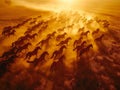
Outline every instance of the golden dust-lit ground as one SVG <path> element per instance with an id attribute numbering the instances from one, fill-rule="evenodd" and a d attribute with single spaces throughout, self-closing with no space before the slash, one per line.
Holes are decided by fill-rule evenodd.
<path id="1" fill-rule="evenodd" d="M 110 16 L 92 14 L 80 11 L 63 11 L 55 13 L 56 12 L 49 12 L 33 12 L 36 14 L 29 14 L 27 17 L 27 14 L 18 19 L 19 18 L 11 18 L 15 20 L 8 19 L 1 21 L 0 42 L 0 90 L 119 90 L 120 88 L 120 35 L 119 24 L 116 24 Z M 44 58 L 43 53 L 47 53 Z M 66 48 L 59 49 L 64 46 Z M 4 17 L 4 15 L 0 17 Z M 42 48 L 40 49 L 36 47 Z M 85 44 L 82 43 L 85 42 Z"/>

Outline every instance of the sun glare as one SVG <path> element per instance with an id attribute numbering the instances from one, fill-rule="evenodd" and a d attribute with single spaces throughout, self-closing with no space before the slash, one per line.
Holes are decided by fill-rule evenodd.
<path id="1" fill-rule="evenodd" d="M 62 3 L 71 4 L 76 0 L 60 0 Z"/>

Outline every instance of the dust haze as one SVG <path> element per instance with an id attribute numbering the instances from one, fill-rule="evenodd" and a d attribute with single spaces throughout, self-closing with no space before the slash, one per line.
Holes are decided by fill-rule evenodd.
<path id="1" fill-rule="evenodd" d="M 120 10 L 120 0 L 103 0 L 99 1 L 95 0 L 1 0 L 0 3 L 0 65 L 0 90 L 120 90 L 120 28 Z"/>

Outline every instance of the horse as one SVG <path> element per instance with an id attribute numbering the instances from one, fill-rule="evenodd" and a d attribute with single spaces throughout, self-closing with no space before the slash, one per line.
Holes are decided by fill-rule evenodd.
<path id="1" fill-rule="evenodd" d="M 33 63 L 34 65 L 35 66 L 39 64 L 41 62 L 47 61 L 45 59 L 46 55 L 48 55 L 50 54 L 46 51 L 44 51 L 40 56 L 39 58 L 35 58 L 35 60 L 33 61 L 26 61 L 29 63 Z"/>
<path id="2" fill-rule="evenodd" d="M 15 58 L 18 57 L 16 55 L 12 55 L 12 56 L 5 60 L 1 62 L 0 63 L 0 76 L 4 75 L 8 70 L 9 72 L 9 66 L 15 62 Z"/>
<path id="3" fill-rule="evenodd" d="M 13 28 L 12 26 L 6 26 L 8 27 L 4 27 L 2 33 L 2 35 L 7 35 L 5 34 L 10 33 Z"/>
<path id="4" fill-rule="evenodd" d="M 64 59 L 65 59 L 65 56 L 63 55 L 57 60 L 59 61 L 54 61 L 51 65 L 50 70 L 52 73 L 58 69 L 61 64 L 62 64 Z"/>
<path id="5" fill-rule="evenodd" d="M 9 35 L 7 36 L 14 35 L 15 35 L 15 32 L 17 31 L 13 30 L 7 34 Z"/>
<path id="6" fill-rule="evenodd" d="M 42 50 L 41 49 L 39 46 L 37 47 L 32 51 L 27 53 L 25 59 L 28 58 L 29 60 L 32 56 L 36 55 L 37 57 L 38 50 Z"/>
<path id="7" fill-rule="evenodd" d="M 80 37 L 79 39 L 74 41 L 73 46 L 74 47 L 75 47 L 79 44 L 80 44 L 83 38 L 84 37 Z"/>
<path id="8" fill-rule="evenodd" d="M 24 44 L 24 42 L 25 38 L 24 40 L 22 39 L 20 40 L 18 40 L 12 43 L 12 47 L 19 47 L 19 46 Z"/>
<path id="9" fill-rule="evenodd" d="M 40 41 L 37 45 L 41 44 L 39 45 L 41 46 L 50 44 L 49 43 L 49 39 L 50 41 L 51 37 L 47 37 L 46 39 Z"/>
<path id="10" fill-rule="evenodd" d="M 87 32 L 83 32 L 82 31 L 81 36 L 86 36 L 86 38 L 89 32 L 90 34 L 90 31 L 85 31 Z"/>
<path id="11" fill-rule="evenodd" d="M 39 35 L 36 33 L 31 35 L 30 35 L 29 39 L 33 39 L 37 36 Z"/>
<path id="12" fill-rule="evenodd" d="M 85 28 L 86 27 L 83 27 L 78 29 L 78 33 L 82 32 Z"/>
<path id="13" fill-rule="evenodd" d="M 68 38 L 63 41 L 62 41 L 58 44 L 56 45 L 59 46 L 64 45 L 68 45 L 69 40 L 73 39 L 70 37 L 68 37 Z"/>
<path id="14" fill-rule="evenodd" d="M 101 30 L 99 28 L 97 29 L 93 32 L 92 31 L 92 35 L 96 34 Z"/>
<path id="15" fill-rule="evenodd" d="M 21 48 L 17 51 L 20 52 L 25 49 L 28 49 L 28 45 L 29 46 L 33 45 L 30 43 L 25 44 L 24 46 L 20 47 Z"/>
<path id="16" fill-rule="evenodd" d="M 56 39 L 58 42 L 61 38 L 62 40 L 65 36 L 66 35 L 68 34 L 66 32 L 62 34 L 57 36 Z"/>
<path id="17" fill-rule="evenodd" d="M 95 39 L 95 41 L 101 41 L 104 36 L 104 34 L 101 35 L 101 36 Z"/>
<path id="18" fill-rule="evenodd" d="M 16 54 L 17 52 L 17 48 L 11 48 L 10 50 L 3 53 L 1 57 L 0 55 L 0 59 L 1 58 L 7 57 L 6 58 Z"/>
<path id="19" fill-rule="evenodd" d="M 52 55 L 51 58 L 51 59 L 54 58 L 54 59 L 59 58 L 62 54 L 64 49 L 66 49 L 66 46 L 64 44 L 59 50 L 55 50 Z"/>
<path id="20" fill-rule="evenodd" d="M 91 44 L 81 50 L 79 54 L 80 56 L 86 52 L 88 52 L 90 48 L 93 48 L 93 45 Z"/>
<path id="21" fill-rule="evenodd" d="M 47 37 L 54 37 L 56 33 L 55 30 L 54 32 L 47 35 Z"/>
<path id="22" fill-rule="evenodd" d="M 78 55 L 81 49 L 85 47 L 85 44 L 88 42 L 84 41 L 81 43 L 81 45 L 75 47 L 73 50 L 74 52 L 76 49 L 77 55 L 77 60 L 79 56 L 80 55 Z"/>
<path id="23" fill-rule="evenodd" d="M 75 47 L 73 50 L 74 52 L 77 48 L 77 51 L 79 51 L 84 47 L 87 42 L 85 41 L 84 40 L 81 44 L 81 45 Z"/>

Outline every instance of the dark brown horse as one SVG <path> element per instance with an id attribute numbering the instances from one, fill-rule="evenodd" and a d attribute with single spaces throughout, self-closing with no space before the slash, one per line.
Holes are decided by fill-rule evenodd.
<path id="1" fill-rule="evenodd" d="M 54 32 L 47 35 L 47 37 L 54 37 L 56 33 L 55 30 Z"/>
<path id="2" fill-rule="evenodd" d="M 88 42 L 84 41 L 80 44 L 82 45 L 76 46 L 77 47 L 72 50 L 75 51 L 76 49 L 77 55 L 77 60 L 79 56 L 79 52 L 84 48 L 86 43 Z"/>
<path id="3" fill-rule="evenodd" d="M 29 63 L 33 63 L 35 65 L 33 66 L 37 66 L 40 62 L 45 62 L 45 60 L 46 62 L 45 57 L 50 54 L 46 51 L 44 51 L 40 56 L 39 58 L 35 58 L 35 60 L 33 61 L 26 61 Z"/>
<path id="4" fill-rule="evenodd" d="M 91 44 L 81 50 L 79 56 L 80 54 L 80 56 L 86 52 L 88 52 L 90 48 L 93 48 L 93 45 Z"/>
<path id="5" fill-rule="evenodd" d="M 20 52 L 24 50 L 28 49 L 28 47 L 32 45 L 30 42 L 26 44 L 19 48 L 18 52 Z"/>
<path id="6" fill-rule="evenodd" d="M 81 36 L 86 36 L 86 38 L 89 32 L 90 34 L 90 31 L 85 31 L 87 32 L 83 32 L 82 31 Z"/>
<path id="7" fill-rule="evenodd" d="M 63 51 L 66 47 L 65 45 L 63 46 L 58 50 L 54 51 L 51 57 L 52 58 L 56 59 L 57 58 L 58 58 L 62 55 Z"/>
<path id="8" fill-rule="evenodd" d="M 66 37 L 64 36 L 68 34 L 67 33 L 63 33 L 63 34 L 57 36 L 56 39 L 58 42 L 60 39 L 64 39 Z"/>
<path id="9" fill-rule="evenodd" d="M 11 30 L 14 28 L 12 26 L 8 26 L 3 28 L 2 35 L 6 35 L 11 32 Z"/>
<path id="10" fill-rule="evenodd" d="M 12 48 L 9 50 L 3 53 L 1 57 L 0 55 L 0 58 L 7 58 L 16 54 L 17 52 L 17 48 L 15 47 L 13 48 Z"/>
<path id="11" fill-rule="evenodd" d="M 54 61 L 51 66 L 50 69 L 51 73 L 56 72 L 54 71 L 58 70 L 61 65 L 62 63 L 63 65 L 63 60 L 65 60 L 65 56 L 63 55 L 57 60 L 59 61 Z"/>
<path id="12" fill-rule="evenodd" d="M 104 36 L 104 34 L 101 35 L 101 36 L 95 39 L 95 41 L 101 41 Z"/>
<path id="13" fill-rule="evenodd" d="M 40 47 L 36 47 L 33 51 L 29 52 L 26 54 L 26 58 L 24 59 L 28 58 L 29 60 L 32 56 L 36 55 L 37 57 L 38 50 L 42 50 L 41 49 Z"/>
<path id="14" fill-rule="evenodd" d="M 92 35 L 96 34 L 101 30 L 99 28 L 97 29 L 93 32 L 92 31 Z"/>
<path id="15" fill-rule="evenodd" d="M 49 45 L 49 40 L 50 42 L 51 37 L 47 37 L 46 39 L 40 41 L 37 45 L 43 46 L 44 45 Z"/>
<path id="16" fill-rule="evenodd" d="M 57 46 L 68 45 L 69 40 L 71 40 L 71 37 L 66 38 L 63 42 L 62 40 L 58 45 L 57 43 Z"/>
<path id="17" fill-rule="evenodd" d="M 74 47 L 75 47 L 81 43 L 83 38 L 84 37 L 80 37 L 79 39 L 74 41 L 73 46 Z"/>
<path id="18" fill-rule="evenodd" d="M 15 35 L 15 32 L 17 31 L 13 30 L 6 35 L 8 36 Z"/>

